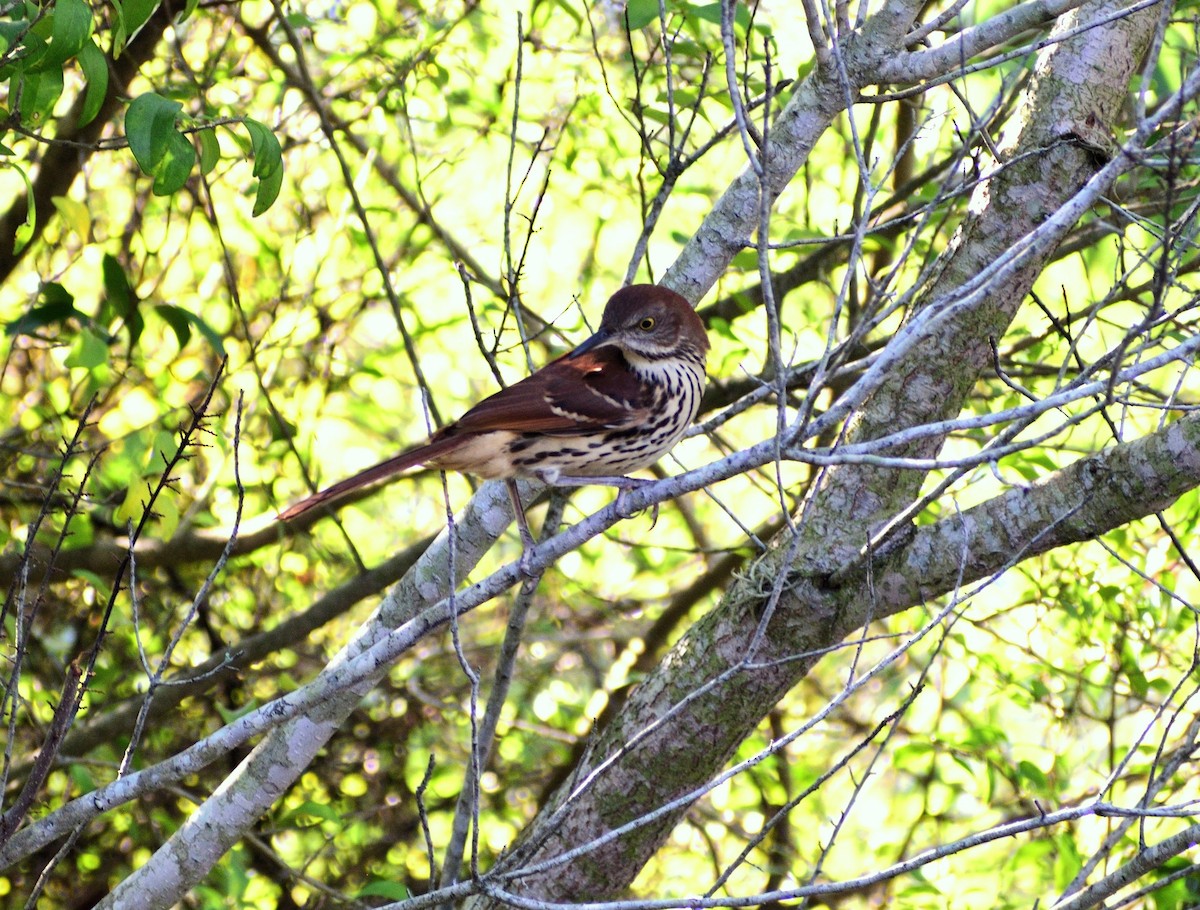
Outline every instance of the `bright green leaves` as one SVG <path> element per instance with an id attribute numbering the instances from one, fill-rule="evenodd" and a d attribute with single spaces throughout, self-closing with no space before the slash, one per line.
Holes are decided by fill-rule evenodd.
<path id="1" fill-rule="evenodd" d="M 25 335 L 70 342 L 70 351 L 64 365 L 92 370 L 108 364 L 111 354 L 123 332 L 127 337 L 130 354 L 137 348 L 146 329 L 146 312 L 159 321 L 159 329 L 170 329 L 182 350 L 197 332 L 220 356 L 225 357 L 224 343 L 219 333 L 201 317 L 173 304 L 158 304 L 145 308 L 120 261 L 107 252 L 101 259 L 101 281 L 103 293 L 94 317 L 77 306 L 75 296 L 59 282 L 45 282 L 41 287 L 37 303 L 21 316 L 4 326 L 7 336 Z"/>
<path id="2" fill-rule="evenodd" d="M 659 19 L 659 0 L 629 0 L 626 9 L 626 21 L 630 30 L 637 30 L 645 27 Z"/>
<path id="3" fill-rule="evenodd" d="M 69 60 L 78 55 L 87 44 L 92 32 L 92 16 L 90 6 L 83 0 L 57 0 L 50 18 L 50 38 L 49 47 L 42 62 L 43 69 L 60 69 Z"/>
<path id="4" fill-rule="evenodd" d="M 123 323 L 129 334 L 130 348 L 135 347 L 144 329 L 144 321 L 139 311 L 139 299 L 135 291 L 131 286 L 119 261 L 107 252 L 102 258 L 102 274 L 105 297 L 101 312 L 101 321 L 107 324 L 114 319 L 118 319 Z"/>
<path id="5" fill-rule="evenodd" d="M 130 103 L 125 120 L 126 136 L 136 161 L 143 172 L 154 178 L 153 192 L 157 195 L 171 195 L 184 186 L 197 162 L 196 147 L 177 125 L 183 104 L 149 91 Z M 279 194 L 283 179 L 282 150 L 277 138 L 267 126 L 249 117 L 241 120 L 249 134 L 251 155 L 254 161 L 253 175 L 259 180 L 253 212 L 256 216 L 268 210 Z M 202 174 L 210 172 L 220 158 L 220 148 L 213 128 L 201 128 L 196 131 L 200 148 L 199 161 Z"/>
<path id="6" fill-rule="evenodd" d="M 720 25 L 722 13 L 721 2 L 700 3 L 684 2 L 677 0 L 669 0 L 665 4 L 665 10 L 668 17 L 677 12 L 682 13 L 687 19 L 704 21 L 711 24 Z M 626 9 L 626 21 L 630 30 L 637 30 L 658 22 L 660 17 L 659 0 L 629 0 Z M 736 4 L 734 15 L 735 25 L 743 31 L 751 27 L 753 20 L 750 10 L 746 4 Z"/>
<path id="7" fill-rule="evenodd" d="M 282 185 L 283 172 L 281 147 L 275 135 L 264 125 L 250 118 L 245 118 L 243 123 L 250 134 L 254 161 L 253 175 L 260 179 L 253 212 L 255 216 L 264 213 L 276 199 Z"/>
<path id="8" fill-rule="evenodd" d="M 116 13 L 116 26 L 114 30 L 112 50 L 114 59 L 118 59 L 128 42 L 146 23 L 161 4 L 161 0 L 114 0 L 110 0 Z"/>
<path id="9" fill-rule="evenodd" d="M 79 123 L 80 127 L 91 122 L 97 115 L 107 94 L 109 73 L 106 57 L 93 40 L 85 42 L 78 55 L 77 59 L 86 83 L 84 103 L 80 113 Z"/>
<path id="10" fill-rule="evenodd" d="M 64 85 L 64 67 L 92 45 L 93 20 L 90 6 L 83 0 L 57 0 L 48 11 L 40 11 L 34 4 L 16 4 L 9 9 L 7 18 L 0 23 L 0 80 L 9 82 L 8 98 L 17 100 L 17 112 L 24 126 L 37 126 L 48 117 L 62 94 Z M 96 74 L 93 66 L 91 75 L 84 73 L 89 86 Z M 107 86 L 107 69 L 103 79 Z"/>
<path id="11" fill-rule="evenodd" d="M 39 303 L 18 318 L 5 325 L 5 334 L 9 336 L 20 335 L 40 336 L 43 329 L 60 325 L 72 319 L 86 321 L 87 317 L 75 308 L 73 296 L 59 282 L 47 282 L 42 286 L 39 296 Z"/>
<path id="12" fill-rule="evenodd" d="M 133 99 L 126 113 L 125 120 L 126 136 L 135 159 L 143 172 L 154 178 L 153 192 L 157 195 L 170 195 L 183 187 L 196 161 L 195 150 L 191 143 L 176 127 L 176 120 L 182 108 L 181 103 L 150 92 Z"/>
<path id="13" fill-rule="evenodd" d="M 200 147 L 200 173 L 206 175 L 213 170 L 220 158 L 220 148 L 214 129 L 202 129 L 195 134 Z"/>
<path id="14" fill-rule="evenodd" d="M 154 313 L 170 327 L 176 336 L 180 348 L 185 347 L 190 340 L 193 327 L 221 357 L 225 357 L 226 353 L 221 336 L 202 318 L 178 306 L 167 304 L 154 306 Z"/>

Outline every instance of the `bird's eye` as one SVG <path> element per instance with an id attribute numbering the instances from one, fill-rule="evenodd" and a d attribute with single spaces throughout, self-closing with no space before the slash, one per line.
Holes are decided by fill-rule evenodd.
<path id="1" fill-rule="evenodd" d="M 649 331 L 655 327 L 655 319 L 652 317 L 644 317 L 639 324 L 639 328 L 645 331 Z"/>

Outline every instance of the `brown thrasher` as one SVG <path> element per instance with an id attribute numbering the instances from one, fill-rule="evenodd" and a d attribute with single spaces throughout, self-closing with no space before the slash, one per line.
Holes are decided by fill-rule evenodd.
<path id="1" fill-rule="evenodd" d="M 463 472 L 490 479 L 506 479 L 527 552 L 532 543 L 513 481 L 518 477 L 535 477 L 550 485 L 575 486 L 597 483 L 629 489 L 639 483 L 623 475 L 654 463 L 680 440 L 698 411 L 704 384 L 708 340 L 702 322 L 683 296 L 656 285 L 632 285 L 617 292 L 607 302 L 598 331 L 571 352 L 551 362 L 519 382 L 481 401 L 456 421 L 435 432 L 427 442 L 407 450 L 290 506 L 279 515 L 280 520 L 291 520 L 318 507 L 331 504 L 352 491 L 418 465 Z"/>

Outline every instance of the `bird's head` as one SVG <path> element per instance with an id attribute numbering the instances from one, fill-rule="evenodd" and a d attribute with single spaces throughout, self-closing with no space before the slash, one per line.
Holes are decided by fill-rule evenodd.
<path id="1" fill-rule="evenodd" d="M 652 362 L 681 356 L 703 365 L 709 344 L 703 324 L 687 300 L 675 292 L 657 285 L 641 284 L 628 286 L 615 293 L 606 304 L 600 326 L 596 333 L 572 352 L 572 357 L 603 345 L 617 346 L 630 360 Z"/>

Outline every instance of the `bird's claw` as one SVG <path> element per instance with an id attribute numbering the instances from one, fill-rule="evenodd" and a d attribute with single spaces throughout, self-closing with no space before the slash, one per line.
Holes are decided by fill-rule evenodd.
<path id="1" fill-rule="evenodd" d="M 618 487 L 618 491 L 615 503 L 617 514 L 623 521 L 631 518 L 642 510 L 629 507 L 625 501 L 628 493 L 652 482 L 638 478 L 626 478 L 625 483 Z M 654 520 L 657 521 L 658 505 L 654 504 Z"/>
<path id="2" fill-rule="evenodd" d="M 651 522 L 649 530 L 653 530 L 657 523 L 660 512 L 660 503 L 656 502 L 651 507 Z"/>

